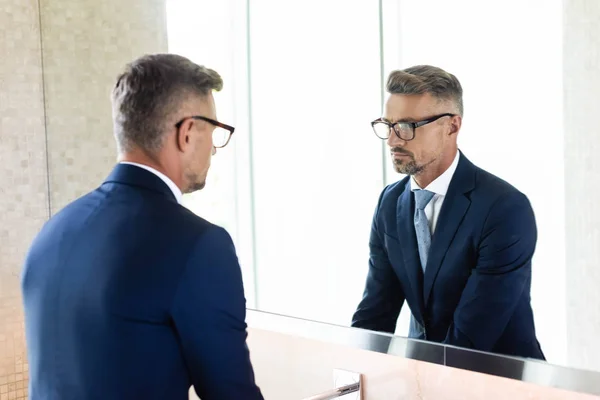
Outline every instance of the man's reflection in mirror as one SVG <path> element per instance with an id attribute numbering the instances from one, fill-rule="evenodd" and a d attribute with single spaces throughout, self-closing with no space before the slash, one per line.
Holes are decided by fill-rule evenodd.
<path id="1" fill-rule="evenodd" d="M 536 246 L 537 234 L 535 218 L 528 198 L 508 183 L 476 166 L 458 149 L 457 141 L 463 118 L 462 86 L 455 76 L 437 67 L 422 65 L 392 72 L 387 81 L 388 96 L 382 116 L 372 122 L 374 134 L 387 143 L 396 171 L 407 176 L 386 187 L 381 194 L 374 214 L 369 244 L 370 248 L 369 269 L 363 297 L 353 317 L 352 326 L 393 334 L 402 305 L 407 302 L 411 312 L 409 337 L 502 354 L 544 359 L 535 331 L 532 309 L 530 304 L 531 260 Z M 491 124 L 506 123 L 507 139 L 518 137 L 517 127 L 509 125 L 509 104 Z M 511 162 L 508 154 L 505 162 Z"/>

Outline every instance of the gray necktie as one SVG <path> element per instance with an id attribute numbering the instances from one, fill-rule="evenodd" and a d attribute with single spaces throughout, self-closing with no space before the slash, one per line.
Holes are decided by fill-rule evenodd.
<path id="1" fill-rule="evenodd" d="M 434 193 L 426 190 L 414 190 L 415 202 L 414 224 L 418 247 L 418 250 L 421 263 L 421 267 L 424 273 L 426 267 L 429 249 L 431 244 L 431 233 L 428 220 L 424 210 L 428 203 L 432 200 Z M 409 331 L 409 337 L 423 339 L 425 338 L 425 332 L 424 328 L 414 317 L 411 312 L 411 317 Z"/>
<path id="2" fill-rule="evenodd" d="M 415 202 L 414 224 L 422 270 L 425 271 L 427 263 L 429 249 L 431 244 L 431 233 L 428 220 L 424 210 L 427 205 L 432 199 L 435 193 L 425 190 L 414 190 Z"/>

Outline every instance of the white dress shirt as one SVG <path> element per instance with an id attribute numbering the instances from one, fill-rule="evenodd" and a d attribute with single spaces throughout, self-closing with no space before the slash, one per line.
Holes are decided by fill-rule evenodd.
<path id="1" fill-rule="evenodd" d="M 169 187 L 173 194 L 179 204 L 181 204 L 182 194 L 181 190 L 177 186 L 172 180 L 162 173 L 155 169 L 146 165 L 141 164 L 132 162 L 127 162 L 125 161 L 120 164 L 126 164 L 133 165 L 146 170 L 156 175 Z"/>
<path id="2" fill-rule="evenodd" d="M 445 196 L 448 190 L 449 185 L 456 170 L 458 164 L 460 153 L 461 152 L 457 151 L 455 158 L 449 168 L 425 188 L 420 188 L 414 179 L 414 176 L 411 180 L 411 190 L 413 191 L 421 189 L 427 190 L 433 192 L 435 194 L 424 210 L 429 223 L 431 235 L 434 233 Z"/>

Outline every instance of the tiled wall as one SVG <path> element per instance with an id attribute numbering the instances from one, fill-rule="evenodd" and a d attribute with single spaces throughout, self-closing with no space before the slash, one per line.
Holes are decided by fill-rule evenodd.
<path id="1" fill-rule="evenodd" d="M 1 0 L 0 27 L 0 145 L 0 252 L 0 400 L 25 399 L 27 395 L 27 372 L 22 311 L 19 286 L 20 263 L 30 241 L 48 216 L 43 93 L 38 9 L 36 0 Z"/>
<path id="2" fill-rule="evenodd" d="M 41 0 L 44 73 L 46 100 L 51 205 L 53 214 L 75 198 L 96 187 L 110 171 L 116 160 L 116 151 L 112 131 L 110 92 L 117 76 L 125 64 L 143 54 L 167 51 L 166 18 L 165 0 L 104 1 L 86 0 Z"/>
<path id="3" fill-rule="evenodd" d="M 600 121 L 598 115 L 600 107 L 600 0 L 564 0 L 564 57 L 564 97 L 566 224 L 565 238 L 566 242 L 567 344 L 568 365 L 587 369 L 600 370 L 600 206 Z"/>
<path id="4" fill-rule="evenodd" d="M 98 185 L 114 164 L 116 155 L 112 135 L 109 94 L 117 74 L 126 62 L 147 52 L 163 52 L 167 50 L 165 10 L 165 0 L 96 1 L 80 0 L 42 0 L 40 9 L 37 0 L 0 0 L 0 145 L 0 400 L 23 399 L 27 397 L 27 370 L 22 309 L 19 286 L 19 277 L 23 258 L 32 239 L 49 215 L 49 206 L 53 214 L 70 201 Z"/>

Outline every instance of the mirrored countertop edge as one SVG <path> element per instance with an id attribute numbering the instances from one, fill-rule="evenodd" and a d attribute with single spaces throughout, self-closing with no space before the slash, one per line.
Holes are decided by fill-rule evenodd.
<path id="1" fill-rule="evenodd" d="M 247 309 L 247 323 L 250 328 L 270 331 L 370 351 L 481 373 L 517 380 L 542 386 L 595 395 L 600 395 L 600 372 L 589 371 L 551 364 L 536 360 L 505 356 L 408 338 L 399 336 L 282 315 L 257 310 Z"/>

